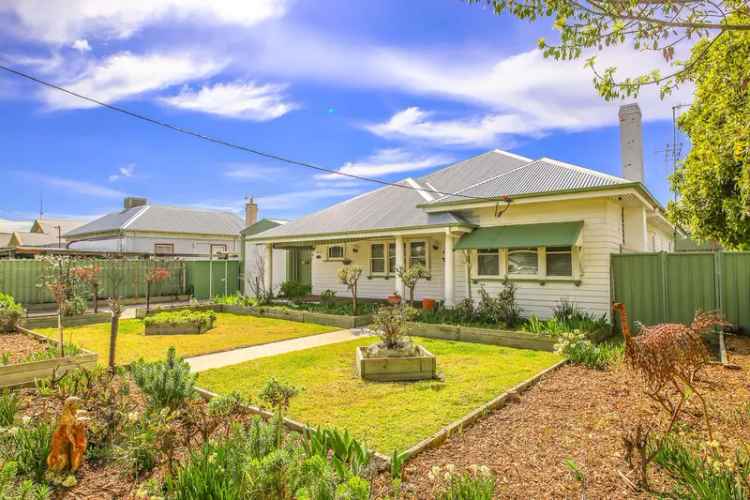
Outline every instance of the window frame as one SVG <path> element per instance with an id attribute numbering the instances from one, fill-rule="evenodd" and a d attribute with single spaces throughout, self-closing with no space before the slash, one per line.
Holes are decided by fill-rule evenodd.
<path id="1" fill-rule="evenodd" d="M 222 253 L 227 254 L 228 252 L 228 248 L 227 244 L 222 244 L 210 243 L 209 246 L 209 256 L 213 258 L 215 256 L 217 256 L 217 253 Z M 215 250 L 219 248 L 224 248 L 218 252 Z"/>
<path id="2" fill-rule="evenodd" d="M 544 247 L 526 247 L 522 248 L 505 249 L 506 254 L 505 271 L 506 275 L 511 278 L 534 277 L 544 276 L 545 272 L 543 265 L 544 259 Z M 532 253 L 532 250 L 536 257 L 536 272 L 532 273 L 526 272 L 510 272 L 511 260 L 512 253 Z"/>
<path id="3" fill-rule="evenodd" d="M 386 263 L 386 275 L 391 275 L 396 273 L 397 264 L 396 259 L 397 249 L 395 241 L 386 242 L 386 256 L 387 254 Z M 393 264 L 391 267 L 391 260 L 393 260 Z M 391 248 L 392 247 L 393 251 L 391 254 Z"/>
<path id="4" fill-rule="evenodd" d="M 504 275 L 503 262 L 503 257 L 502 257 L 504 250 L 499 248 L 495 249 L 476 249 L 476 276 L 482 278 L 480 277 L 498 278 Z M 497 274 L 482 274 L 481 272 L 480 261 L 482 256 L 487 256 L 490 255 L 495 255 L 497 258 Z"/>
<path id="5" fill-rule="evenodd" d="M 343 261 L 346 257 L 346 246 L 342 244 L 335 244 L 333 245 L 328 245 L 326 249 L 326 261 Z M 341 256 L 337 256 L 331 257 L 331 248 L 341 248 Z"/>
<path id="6" fill-rule="evenodd" d="M 388 263 L 389 259 L 388 250 L 388 243 L 384 242 L 371 242 L 369 246 L 370 250 L 369 261 L 369 267 L 370 275 L 378 276 L 387 275 L 388 273 Z M 383 250 L 382 257 L 373 257 L 373 247 L 380 246 Z M 376 260 L 382 261 L 382 271 L 373 271 L 373 261 Z"/>
<path id="7" fill-rule="evenodd" d="M 576 273 L 575 269 L 574 254 L 574 245 L 569 247 L 545 247 L 544 251 L 545 267 L 545 276 L 549 278 L 555 279 L 574 278 Z M 550 274 L 549 267 L 548 256 L 553 255 L 565 255 L 565 254 L 569 255 L 570 263 L 570 274 Z M 564 248 L 568 250 L 561 250 Z"/>
<path id="8" fill-rule="evenodd" d="M 154 255 L 161 256 L 174 255 L 175 251 L 174 247 L 174 243 L 154 243 Z M 161 252 L 156 249 L 160 247 L 169 247 L 170 251 L 168 252 Z"/>
<path id="9" fill-rule="evenodd" d="M 420 239 L 415 240 L 409 240 L 406 245 L 406 253 L 405 258 L 407 269 L 410 269 L 412 266 L 412 245 L 420 243 L 424 245 L 425 252 L 424 257 L 424 266 L 428 273 L 430 272 L 430 246 L 428 240 Z"/>

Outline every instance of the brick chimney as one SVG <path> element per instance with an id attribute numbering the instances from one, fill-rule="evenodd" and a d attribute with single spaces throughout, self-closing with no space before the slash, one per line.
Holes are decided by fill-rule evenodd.
<path id="1" fill-rule="evenodd" d="M 645 184 L 644 176 L 643 149 L 642 118 L 641 111 L 637 103 L 632 103 L 620 107 L 619 111 L 622 177 L 632 181 L 637 181 Z"/>
<path id="2" fill-rule="evenodd" d="M 148 204 L 147 198 L 139 197 L 125 197 L 123 206 L 125 210 L 126 210 L 140 206 L 143 206 Z"/>
<path id="3" fill-rule="evenodd" d="M 246 198 L 245 209 L 245 225 L 248 226 L 253 224 L 257 222 L 258 210 L 258 206 L 254 201 L 253 197 L 248 197 L 250 198 Z"/>

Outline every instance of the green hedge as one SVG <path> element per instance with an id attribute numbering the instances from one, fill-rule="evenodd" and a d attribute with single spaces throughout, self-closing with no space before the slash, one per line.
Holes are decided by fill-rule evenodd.
<path id="1" fill-rule="evenodd" d="M 203 311 L 183 310 L 162 312 L 147 317 L 143 320 L 146 326 L 155 326 L 166 325 L 173 326 L 186 324 L 190 323 L 202 328 L 206 328 L 210 326 L 216 318 L 216 312 L 209 310 Z"/>

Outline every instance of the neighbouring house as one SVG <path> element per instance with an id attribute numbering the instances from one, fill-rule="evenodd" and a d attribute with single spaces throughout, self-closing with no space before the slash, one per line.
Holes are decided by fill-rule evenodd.
<path id="1" fill-rule="evenodd" d="M 312 252 L 311 275 L 313 295 L 331 288 L 341 297 L 349 294 L 337 278 L 337 270 L 348 261 L 365 269 L 359 284 L 359 296 L 382 299 L 396 291 L 403 295 L 405 291 L 394 270 L 422 263 L 432 276 L 417 285 L 416 297 L 438 299 L 451 306 L 468 297 L 476 299 L 479 286 L 496 295 L 507 277 L 518 286 L 517 298 L 526 315 L 550 316 L 556 303 L 567 298 L 589 312 L 606 315 L 610 309 L 610 255 L 619 252 L 672 251 L 674 228 L 666 219 L 663 208 L 644 186 L 641 117 L 639 106 L 630 104 L 620 108 L 622 178 L 549 158 L 531 159 L 497 149 L 457 163 L 420 178 L 407 178 L 397 184 L 415 189 L 387 186 L 361 195 L 299 219 L 246 238 L 248 242 L 263 246 L 266 285 L 275 284 L 273 250 L 305 248 Z"/>
<path id="2" fill-rule="evenodd" d="M 264 284 L 263 274 L 264 270 L 264 254 L 259 246 L 253 243 L 247 243 L 247 238 L 254 237 L 273 228 L 283 225 L 286 221 L 268 219 L 264 218 L 248 226 L 241 231 L 242 245 L 241 251 L 242 273 L 241 280 L 243 293 L 253 296 L 253 291 Z M 272 290 L 278 291 L 282 283 L 287 280 L 287 260 L 291 251 L 285 249 L 273 249 L 272 267 L 275 271 L 273 275 Z M 257 216 L 257 207 L 251 198 L 246 205 L 246 219 L 251 220 Z M 247 215 L 247 210 L 254 210 L 253 216 Z"/>
<path id="3" fill-rule="evenodd" d="M 0 255 L 14 257 L 30 257 L 41 254 L 66 252 L 66 241 L 63 235 L 67 232 L 88 223 L 84 220 L 68 219 L 54 219 L 38 218 L 31 222 L 0 221 Z M 4 222 L 12 222 L 8 225 L 17 229 L 9 233 L 3 233 L 1 228 L 6 226 Z"/>
<path id="4" fill-rule="evenodd" d="M 247 225 L 242 219 L 233 213 L 225 211 L 157 205 L 151 204 L 144 198 L 127 197 L 121 211 L 109 214 L 68 232 L 64 235 L 69 249 L 134 254 L 196 258 L 213 258 L 240 254 L 240 231 Z"/>

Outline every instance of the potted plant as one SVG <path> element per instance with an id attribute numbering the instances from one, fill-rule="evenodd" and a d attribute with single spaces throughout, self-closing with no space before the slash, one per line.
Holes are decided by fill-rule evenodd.
<path id="1" fill-rule="evenodd" d="M 435 300 L 433 299 L 426 298 L 422 299 L 422 309 L 430 311 L 434 309 L 435 305 Z"/>
<path id="2" fill-rule="evenodd" d="M 401 298 L 400 294 L 396 291 L 394 291 L 394 293 L 386 298 L 387 302 L 392 305 L 397 305 L 401 303 Z"/>

